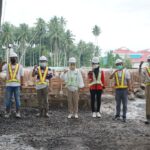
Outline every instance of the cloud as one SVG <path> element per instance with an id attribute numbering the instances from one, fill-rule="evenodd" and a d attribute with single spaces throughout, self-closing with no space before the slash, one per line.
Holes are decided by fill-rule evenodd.
<path id="1" fill-rule="evenodd" d="M 150 0 L 135 0 L 137 1 L 129 0 L 113 0 L 115 1 L 109 0 L 76 0 L 38 0 L 3 0 L 6 1 L 6 7 L 5 12 L 4 21 L 8 21 L 15 25 L 19 25 L 20 23 L 24 22 L 32 26 L 33 26 L 37 18 L 41 17 L 47 21 L 49 21 L 54 15 L 59 16 L 63 16 L 67 21 L 67 27 L 72 31 L 75 36 L 76 34 L 76 40 L 78 41 L 81 39 L 87 42 L 94 41 L 94 37 L 92 34 L 92 29 L 95 24 L 101 27 L 102 32 L 99 37 L 99 45 L 103 50 L 114 49 L 123 46 L 127 47 L 134 50 L 138 50 L 148 48 L 150 47 L 149 41 L 150 29 L 149 27 L 150 23 Z"/>

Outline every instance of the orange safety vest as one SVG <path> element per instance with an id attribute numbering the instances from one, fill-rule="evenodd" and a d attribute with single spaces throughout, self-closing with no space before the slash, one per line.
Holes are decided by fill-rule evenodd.
<path id="1" fill-rule="evenodd" d="M 101 71 L 98 75 L 98 76 L 97 80 L 94 73 L 93 74 L 93 81 L 88 85 L 91 86 L 97 84 L 101 84 L 99 85 L 103 86 L 103 84 L 101 80 Z"/>
<path id="2" fill-rule="evenodd" d="M 147 67 L 145 68 L 150 78 L 150 67 Z M 145 85 L 150 85 L 150 82 L 146 82 Z"/>
<path id="3" fill-rule="evenodd" d="M 13 73 L 11 64 L 8 64 L 9 80 L 5 81 L 8 82 L 19 82 L 21 81 L 17 80 L 17 75 L 19 68 L 19 64 L 16 64 L 14 72 Z"/>
<path id="4" fill-rule="evenodd" d="M 48 84 L 46 81 L 46 76 L 48 72 L 48 68 L 47 66 L 42 77 L 42 74 L 41 69 L 42 68 L 38 67 L 38 71 L 39 77 L 40 78 L 39 82 L 35 83 L 39 85 L 40 84 Z"/>
<path id="5" fill-rule="evenodd" d="M 116 84 L 115 88 L 118 89 L 122 88 L 123 89 L 129 87 L 125 85 L 124 86 L 125 75 L 125 71 L 123 70 L 122 72 L 121 83 L 119 83 L 118 73 L 116 71 L 115 76 Z"/>

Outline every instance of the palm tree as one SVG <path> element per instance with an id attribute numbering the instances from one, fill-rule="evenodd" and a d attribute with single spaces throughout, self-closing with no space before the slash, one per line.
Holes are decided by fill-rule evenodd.
<path id="1" fill-rule="evenodd" d="M 69 56 L 71 51 L 72 45 L 73 47 L 74 37 L 73 39 L 74 36 L 70 30 L 67 30 L 65 33 L 63 38 L 64 38 L 62 42 L 63 50 L 63 54 L 64 58 L 63 56 L 64 61 L 63 65 L 66 66 L 67 66 L 67 61 L 69 58 Z"/>
<path id="2" fill-rule="evenodd" d="M 6 48 L 7 52 L 6 54 L 6 52 L 4 53 L 5 57 L 5 58 L 7 61 L 8 63 L 8 59 L 9 51 L 8 53 L 9 48 L 8 50 L 9 46 L 9 44 L 13 44 L 13 25 L 9 24 L 11 23 L 5 22 L 2 26 L 2 35 L 1 39 L 2 45 Z"/>
<path id="3" fill-rule="evenodd" d="M 58 66 L 59 65 L 59 61 L 60 45 L 61 41 L 63 37 L 64 31 L 64 27 L 60 21 L 60 18 L 59 18 L 55 16 L 50 20 L 50 22 L 48 24 L 49 31 L 48 35 L 52 49 L 52 50 L 54 54 L 54 66 Z"/>
<path id="4" fill-rule="evenodd" d="M 25 24 L 20 24 L 20 25 L 18 29 L 19 35 L 17 39 L 18 42 L 20 46 L 19 55 L 19 56 L 21 60 L 20 60 L 23 64 L 25 67 L 25 50 L 29 41 L 29 29 L 28 25 L 24 23 Z"/>
<path id="5" fill-rule="evenodd" d="M 37 43 L 39 43 L 40 47 L 39 48 L 39 56 L 42 55 L 42 41 L 44 38 L 46 34 L 46 23 L 45 22 L 42 18 L 38 18 L 36 24 L 36 28 L 35 29 L 37 33 L 37 37 L 36 35 L 37 39 L 37 41 L 36 39 Z"/>
<path id="6" fill-rule="evenodd" d="M 92 32 L 95 37 L 95 43 L 97 47 L 98 45 L 98 36 L 99 36 L 101 32 L 100 27 L 99 27 L 96 25 L 95 25 L 92 30 Z M 94 54 L 95 56 L 95 51 Z"/>

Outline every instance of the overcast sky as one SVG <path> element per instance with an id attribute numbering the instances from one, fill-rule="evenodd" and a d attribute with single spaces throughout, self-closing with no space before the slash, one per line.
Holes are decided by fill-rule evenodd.
<path id="1" fill-rule="evenodd" d="M 99 37 L 99 45 L 102 50 L 106 50 L 115 49 L 121 47 L 127 47 L 132 50 L 140 50 L 150 48 L 150 0 L 3 0 L 3 22 L 8 21 L 13 24 L 18 26 L 21 23 L 26 23 L 30 25 L 28 26 L 33 26 L 36 21 L 36 18 L 42 17 L 46 21 L 48 21 L 55 15 L 59 17 L 62 16 L 67 20 L 67 28 L 71 30 L 74 35 L 75 35 L 76 41 L 83 40 L 87 42 L 94 42 L 95 39 L 92 33 L 92 29 L 94 25 L 98 25 L 101 29 L 101 33 Z"/>

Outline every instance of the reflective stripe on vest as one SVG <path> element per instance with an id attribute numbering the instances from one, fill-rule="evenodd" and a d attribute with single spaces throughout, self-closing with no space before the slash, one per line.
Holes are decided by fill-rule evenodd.
<path id="1" fill-rule="evenodd" d="M 146 70 L 150 78 L 150 68 L 149 67 L 145 67 Z M 144 84 L 147 86 L 149 86 L 150 84 L 150 82 L 145 82 Z"/>
<path id="2" fill-rule="evenodd" d="M 19 82 L 21 81 L 17 80 L 17 75 L 19 68 L 19 64 L 16 64 L 14 72 L 12 72 L 12 68 L 11 64 L 8 64 L 8 68 L 9 76 L 10 79 L 5 82 Z"/>
<path id="3" fill-rule="evenodd" d="M 70 70 L 67 74 L 68 82 L 67 81 L 67 86 L 71 86 L 78 87 L 77 79 L 78 71 L 74 72 L 74 74 L 72 76 Z"/>
<path id="4" fill-rule="evenodd" d="M 46 76 L 48 72 L 48 68 L 47 66 L 44 72 L 44 75 L 42 76 L 41 68 L 39 67 L 38 66 L 38 70 L 39 78 L 40 78 L 39 82 L 35 83 L 39 85 L 40 84 L 49 84 L 44 80 L 46 80 Z"/>
<path id="5" fill-rule="evenodd" d="M 146 70 L 150 78 L 150 68 L 148 67 L 146 67 Z"/>
<path id="6" fill-rule="evenodd" d="M 94 73 L 93 74 L 93 81 L 88 85 L 91 86 L 97 84 L 101 84 L 99 85 L 103 86 L 101 79 L 101 71 L 98 75 L 98 76 L 97 80 Z"/>
<path id="7" fill-rule="evenodd" d="M 116 89 L 121 88 L 127 88 L 129 86 L 124 85 L 125 75 L 125 71 L 124 70 L 122 71 L 121 84 L 119 82 L 118 73 L 117 72 L 115 73 L 116 85 L 115 87 Z"/>

